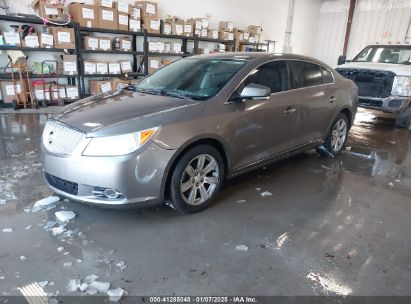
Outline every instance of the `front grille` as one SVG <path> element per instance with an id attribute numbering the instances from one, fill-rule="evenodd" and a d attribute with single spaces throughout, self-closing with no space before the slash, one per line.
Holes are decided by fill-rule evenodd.
<path id="1" fill-rule="evenodd" d="M 367 99 L 359 98 L 359 103 L 360 105 L 369 106 L 378 107 L 382 107 L 383 102 L 379 100 L 371 100 Z"/>
<path id="2" fill-rule="evenodd" d="M 46 173 L 45 174 L 46 179 L 51 186 L 66 193 L 73 195 L 77 195 L 78 193 L 78 184 L 73 182 L 68 181 Z"/>
<path id="3" fill-rule="evenodd" d="M 85 134 L 81 132 L 77 131 L 62 124 L 54 121 L 47 121 L 43 132 L 42 139 L 43 144 L 46 150 L 51 153 L 61 155 L 67 156 L 71 154 L 75 148 L 85 136 Z"/>
<path id="4" fill-rule="evenodd" d="M 387 71 L 370 70 L 360 69 L 348 69 L 339 68 L 335 69 L 344 77 L 354 81 L 358 87 L 359 91 L 359 96 L 370 97 L 385 98 L 389 96 L 391 92 L 394 79 L 395 73 Z"/>

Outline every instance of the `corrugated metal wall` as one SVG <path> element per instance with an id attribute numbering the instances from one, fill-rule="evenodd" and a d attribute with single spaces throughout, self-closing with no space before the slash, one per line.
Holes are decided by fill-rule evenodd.
<path id="1" fill-rule="evenodd" d="M 352 25 L 350 39 L 348 46 L 347 58 L 350 59 L 368 44 L 381 43 L 403 43 L 407 41 L 411 43 L 411 28 L 409 28 L 411 19 L 411 0 L 357 0 L 357 4 Z M 349 4 L 349 0 L 342 0 L 338 1 L 325 1 L 322 6 L 320 17 L 320 25 L 318 31 L 316 43 L 315 57 L 333 66 L 337 63 L 338 56 L 342 54 L 345 31 L 348 14 Z"/>
<path id="2" fill-rule="evenodd" d="M 322 6 L 321 11 L 316 42 L 315 53 L 315 57 L 323 61 L 332 66 L 336 65 L 338 57 L 342 52 L 344 41 L 344 37 L 348 15 L 348 8 L 345 4 L 345 1 L 325 1 Z"/>
<path id="3" fill-rule="evenodd" d="M 406 37 L 411 17 L 411 0 L 359 0 L 355 11 L 347 55 L 347 58 L 352 58 L 368 44 L 381 43 L 402 43 L 406 42 Z"/>

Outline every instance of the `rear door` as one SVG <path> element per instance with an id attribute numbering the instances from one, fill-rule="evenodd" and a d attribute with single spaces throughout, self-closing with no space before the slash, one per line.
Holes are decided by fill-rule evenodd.
<path id="1" fill-rule="evenodd" d="M 293 61 L 289 61 L 291 73 L 291 85 L 293 89 L 295 99 L 298 103 L 297 111 L 298 123 L 296 134 L 296 141 L 297 145 L 303 145 L 307 143 L 322 139 L 327 132 L 328 125 L 330 121 L 333 107 L 336 101 L 336 91 L 333 84 L 334 80 L 330 71 L 320 65 L 303 61 Z"/>
<path id="2" fill-rule="evenodd" d="M 295 101 L 292 97 L 293 93 L 290 91 L 289 72 L 286 61 L 272 61 L 257 68 L 248 76 L 240 86 L 236 93 L 241 92 L 242 88 L 247 85 L 252 83 L 266 86 L 271 89 L 271 96 L 267 99 L 261 99 L 247 100 L 240 103 L 233 103 L 230 105 L 236 113 L 236 117 L 231 123 L 230 129 L 234 132 L 233 136 L 236 147 L 235 151 L 236 159 L 235 170 L 252 163 L 260 161 L 291 148 L 295 145 L 294 141 L 297 123 L 295 112 L 296 107 Z"/>

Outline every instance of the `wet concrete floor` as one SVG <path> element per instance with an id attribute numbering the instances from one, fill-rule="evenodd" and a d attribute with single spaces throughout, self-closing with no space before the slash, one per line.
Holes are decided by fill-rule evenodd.
<path id="1" fill-rule="evenodd" d="M 72 295 L 66 288 L 70 279 L 82 279 L 91 274 L 100 275 L 100 281 L 110 282 L 112 287 L 121 287 L 131 295 L 333 295 L 411 295 L 411 131 L 393 128 L 392 121 L 375 118 L 372 113 L 360 112 L 351 133 L 347 150 L 334 159 L 320 158 L 314 151 L 304 154 L 227 182 L 214 205 L 203 212 L 192 215 L 181 215 L 166 207 L 128 211 L 117 211 L 101 209 L 63 200 L 53 209 L 34 213 L 25 213 L 35 201 L 52 194 L 43 182 L 39 160 L 39 139 L 47 117 L 43 114 L 0 114 L 0 295 L 20 295 L 18 288 L 33 282 L 49 281 L 44 288 L 49 294 Z M 55 212 L 63 209 L 74 211 L 78 216 L 68 224 L 64 233 L 53 236 L 51 230 L 44 228 L 48 221 L 55 221 Z"/>

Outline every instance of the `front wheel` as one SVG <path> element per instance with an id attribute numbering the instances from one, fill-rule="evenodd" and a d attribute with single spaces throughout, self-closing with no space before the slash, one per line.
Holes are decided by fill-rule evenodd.
<path id="1" fill-rule="evenodd" d="M 398 113 L 396 117 L 395 124 L 396 127 L 399 128 L 409 128 L 411 123 L 411 107 L 409 107 L 406 111 Z"/>
<path id="2" fill-rule="evenodd" d="M 346 142 L 348 136 L 349 126 L 348 120 L 345 114 L 340 113 L 335 120 L 327 137 L 324 145 L 327 150 L 334 155 L 340 153 L 343 148 Z"/>
<path id="3" fill-rule="evenodd" d="M 213 147 L 206 145 L 199 145 L 186 152 L 178 162 L 172 173 L 170 188 L 170 200 L 166 203 L 176 210 L 182 213 L 192 213 L 200 211 L 209 206 L 219 191 L 223 182 L 225 175 L 225 168 L 223 159 L 219 152 Z"/>

